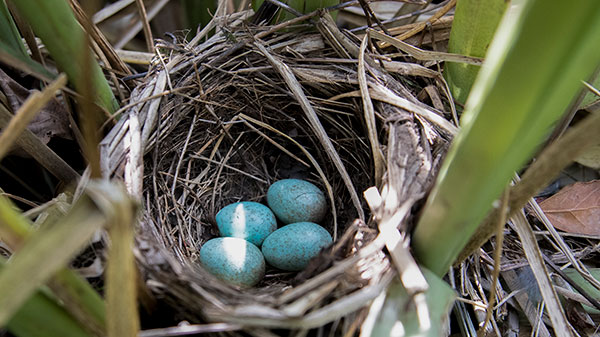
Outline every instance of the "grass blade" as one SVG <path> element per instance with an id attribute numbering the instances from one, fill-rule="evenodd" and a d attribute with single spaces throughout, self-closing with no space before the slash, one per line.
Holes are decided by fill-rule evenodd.
<path id="1" fill-rule="evenodd" d="M 136 207 L 130 200 L 124 200 L 124 202 L 116 204 L 119 208 L 115 213 L 115 217 L 108 229 L 111 243 L 106 273 L 106 292 L 108 317 L 107 318 L 107 335 L 115 337 L 136 337 L 140 329 L 139 316 L 137 310 L 137 282 L 138 276 L 133 253 L 134 237 L 134 230 L 133 225 L 136 219 Z M 124 190 L 122 195 L 127 195 Z"/>
<path id="2" fill-rule="evenodd" d="M 23 43 L 15 23 L 12 17 L 4 0 L 0 0 L 0 42 L 7 48 L 11 50 L 16 54 L 22 58 L 30 58 Z"/>
<path id="3" fill-rule="evenodd" d="M 199 27 L 205 27 L 212 18 L 211 13 L 215 13 L 216 7 L 216 0 L 182 0 L 182 5 L 184 13 L 186 20 L 187 28 L 191 30 L 191 31 L 194 36 Z"/>
<path id="4" fill-rule="evenodd" d="M 19 70 L 27 74 L 31 74 L 39 79 L 46 81 L 50 81 L 57 76 L 46 69 L 42 65 L 28 57 L 26 58 L 21 55 L 20 52 L 16 51 L 4 42 L 0 40 L 0 62 Z"/>
<path id="5" fill-rule="evenodd" d="M 505 16 L 491 45 L 484 64 L 468 99 L 462 119 L 462 128 L 455 140 L 441 169 L 436 186 L 430 195 L 413 237 L 416 255 L 423 264 L 438 275 L 444 275 L 511 178 L 534 153 L 548 134 L 552 125 L 559 119 L 581 86 L 581 80 L 587 78 L 597 66 L 600 53 L 600 2 L 593 0 L 579 0 L 571 2 L 549 2 L 540 0 L 522 1 L 516 9 Z"/>
<path id="6" fill-rule="evenodd" d="M 72 84 L 78 92 L 83 91 L 86 81 L 91 81 L 96 93 L 96 102 L 110 113 L 116 112 L 118 104 L 98 64 L 91 56 L 91 52 L 85 52 L 90 49 L 87 44 L 84 31 L 75 18 L 67 2 L 63 0 L 20 0 L 13 2 L 20 14 L 28 21 L 36 35 L 41 38 L 52 57 L 56 62 L 59 68 L 67 74 Z"/>
<path id="7" fill-rule="evenodd" d="M 600 299 L 600 290 L 596 288 L 590 283 L 574 268 L 568 268 L 563 271 L 568 277 L 586 292 L 590 296 L 595 299 Z M 589 271 L 593 278 L 600 281 L 600 268 L 590 268 Z M 600 314 L 600 310 L 589 305 L 584 305 L 585 310 L 589 313 L 596 314 L 596 315 Z"/>
<path id="8" fill-rule="evenodd" d="M 124 266 L 128 268 L 113 268 L 111 286 L 112 298 L 118 298 L 114 303 L 128 307 L 115 309 L 112 313 L 111 321 L 126 320 L 125 324 L 132 329 L 119 329 L 115 336 L 136 336 L 139 329 L 136 307 L 135 287 L 136 277 L 132 249 L 134 232 L 130 226 L 135 218 L 137 207 L 122 186 L 116 186 L 110 182 L 92 180 L 86 188 L 86 192 L 73 206 L 67 215 L 55 224 L 46 224 L 35 232 L 31 232 L 27 224 L 12 207 L 8 200 L 0 198 L 0 236 L 17 251 L 0 274 L 0 326 L 4 325 L 38 287 L 47 281 L 71 315 L 88 331 L 97 336 L 105 336 L 104 305 L 95 292 L 86 284 L 76 282 L 77 278 L 66 269 L 58 270 L 70 261 L 71 257 L 87 244 L 89 239 L 102 225 L 111 224 L 110 228 L 118 228 L 115 224 L 125 224 L 127 229 L 118 231 L 114 237 L 118 254 L 113 266 Z M 126 294 L 122 295 L 123 270 L 128 277 Z M 130 314 L 123 317 L 124 310 Z M 22 238 L 28 238 L 21 245 Z M 17 225 L 6 222 L 16 221 Z M 119 282 L 120 289 L 114 282 Z"/>
<path id="9" fill-rule="evenodd" d="M 483 57 L 485 54 L 508 3 L 504 0 L 491 0 L 487 1 L 471 0 L 462 0 L 457 2 L 456 8 L 448 45 L 448 52 L 468 56 Z M 446 63 L 444 67 L 444 75 L 455 100 L 464 104 L 479 71 L 480 67 L 463 63 Z"/>
<path id="10" fill-rule="evenodd" d="M 6 325 L 7 329 L 16 336 L 31 337 L 83 337 L 89 335 L 79 324 L 57 301 L 55 297 L 49 295 L 47 291 L 38 290 L 27 300 Z M 4 259 L 0 259 L 0 272 L 5 263 Z"/>

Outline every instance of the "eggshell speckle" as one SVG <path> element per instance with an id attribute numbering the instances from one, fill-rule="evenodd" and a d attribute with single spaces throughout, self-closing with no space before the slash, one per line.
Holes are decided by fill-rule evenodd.
<path id="1" fill-rule="evenodd" d="M 246 287 L 251 287 L 255 285 L 263 278 L 265 271 L 265 261 L 261 252 L 256 246 L 249 242 L 239 238 L 226 237 L 212 239 L 204 243 L 200 251 L 200 260 L 205 269 L 218 278 L 231 284 Z"/>
<path id="2" fill-rule="evenodd" d="M 259 247 L 267 236 L 277 229 L 277 225 L 275 216 L 271 210 L 266 206 L 256 202 L 245 201 L 231 204 L 226 206 L 219 211 L 216 216 L 216 220 L 221 236 L 242 238 L 250 242 Z"/>
<path id="3" fill-rule="evenodd" d="M 299 222 L 287 225 L 277 230 L 265 239 L 262 246 L 262 252 L 267 262 L 271 265 L 282 270 L 293 271 L 298 271 L 304 269 L 308 264 L 309 260 L 318 255 L 321 249 L 332 243 L 332 237 L 323 227 L 311 222 Z"/>
<path id="4" fill-rule="evenodd" d="M 272 184 L 267 191 L 267 202 L 270 208 L 283 223 L 288 224 L 299 222 L 313 222 L 317 223 L 322 220 L 326 212 L 326 200 L 324 194 L 318 187 L 311 183 L 303 180 L 295 179 L 283 179 Z"/>

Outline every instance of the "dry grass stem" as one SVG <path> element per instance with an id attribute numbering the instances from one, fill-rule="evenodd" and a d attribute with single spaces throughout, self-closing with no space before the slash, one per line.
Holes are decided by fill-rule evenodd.
<path id="1" fill-rule="evenodd" d="M 561 304 L 545 266 L 541 252 L 538 246 L 528 221 L 523 213 L 521 211 L 511 218 L 514 228 L 522 242 L 524 251 L 530 264 L 531 268 L 537 282 L 544 302 L 547 307 L 549 316 L 556 335 L 561 336 L 572 336 L 570 328 Z"/>
<path id="2" fill-rule="evenodd" d="M 398 38 L 394 38 L 393 36 L 386 35 L 374 29 L 367 29 L 367 35 L 381 41 L 398 48 L 418 60 L 425 61 L 442 61 L 480 65 L 483 63 L 483 59 L 477 57 L 473 57 L 457 54 L 448 53 L 423 50 L 407 43 Z M 388 45 L 381 45 L 381 47 L 385 47 Z"/>

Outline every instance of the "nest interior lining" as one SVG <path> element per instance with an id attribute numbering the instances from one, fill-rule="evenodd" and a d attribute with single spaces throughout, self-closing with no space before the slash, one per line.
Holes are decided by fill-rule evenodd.
<path id="1" fill-rule="evenodd" d="M 313 313 L 325 310 L 329 315 L 344 317 L 364 306 L 394 274 L 373 221 L 356 219 L 370 213 L 365 203 L 357 199 L 365 189 L 375 184 L 374 153 L 361 97 L 358 70 L 357 43 L 331 25 L 331 19 L 325 15 L 318 23 L 319 33 L 313 31 L 273 34 L 258 41 L 253 30 L 243 25 L 232 25 L 198 46 L 174 46 L 164 52 L 169 58 L 155 64 L 143 84 L 134 91 L 131 101 L 138 101 L 102 144 L 109 173 L 123 174 L 131 186 L 141 186 L 139 193 L 146 206 L 138 238 L 139 260 L 150 288 L 176 305 L 186 320 L 224 320 L 264 326 L 296 327 L 314 320 Z M 214 218 L 217 210 L 230 203 L 243 200 L 263 202 L 267 187 L 275 180 L 292 177 L 310 180 L 329 193 L 331 210 L 322 225 L 337 237 L 333 247 L 327 249 L 304 271 L 297 275 L 270 269 L 258 287 L 241 291 L 217 281 L 197 264 L 201 244 L 218 235 Z M 434 122 L 383 100 L 372 101 L 379 151 L 383 156 L 384 172 L 380 188 L 388 209 L 393 210 L 408 201 L 413 205 L 431 186 L 440 156 L 447 148 L 448 134 Z M 418 101 L 414 96 L 432 80 L 415 76 L 409 80 L 381 68 L 368 57 L 364 64 L 369 87 L 386 89 L 417 107 L 437 116 L 439 111 Z M 132 117 L 141 120 L 139 131 L 144 146 L 140 153 L 119 145 L 119 140 L 136 132 Z M 132 162 L 140 162 L 144 152 L 143 165 L 134 166 L 133 171 L 143 169 L 144 175 L 127 174 Z M 168 85 L 172 90 L 162 95 Z"/>

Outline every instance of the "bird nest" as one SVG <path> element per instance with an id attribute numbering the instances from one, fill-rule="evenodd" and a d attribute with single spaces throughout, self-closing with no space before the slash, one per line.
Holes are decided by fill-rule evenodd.
<path id="1" fill-rule="evenodd" d="M 122 117 L 101 144 L 103 170 L 106 175 L 124 179 L 129 191 L 141 201 L 143 209 L 137 234 L 137 258 L 146 284 L 154 296 L 163 299 L 179 312 L 179 318 L 194 322 L 229 322 L 239 328 L 272 328 L 305 329 L 333 324 L 330 329 L 348 333 L 358 328 L 366 315 L 368 304 L 386 288 L 397 272 L 389 258 L 372 211 L 381 208 L 393 212 L 399 209 L 409 210 L 398 225 L 402 233 L 407 232 L 422 199 L 432 184 L 437 166 L 451 136 L 452 126 L 443 117 L 445 113 L 415 98 L 440 82 L 437 73 L 416 64 L 396 62 L 366 49 L 355 36 L 339 30 L 327 14 L 315 18 L 307 25 L 249 26 L 242 14 L 214 19 L 218 32 L 203 42 L 198 38 L 188 43 L 159 42 L 159 51 L 145 79 L 134 91 Z M 334 243 L 322 251 L 303 272 L 291 273 L 269 268 L 260 284 L 250 289 L 241 289 L 220 282 L 202 268 L 198 261 L 201 244 L 219 235 L 214 216 L 226 204 L 245 200 L 265 203 L 266 188 L 276 180 L 291 177 L 309 180 L 326 192 L 329 212 L 322 224 L 334 237 Z M 362 192 L 371 186 L 378 187 L 383 203 L 379 205 L 366 203 Z"/>

